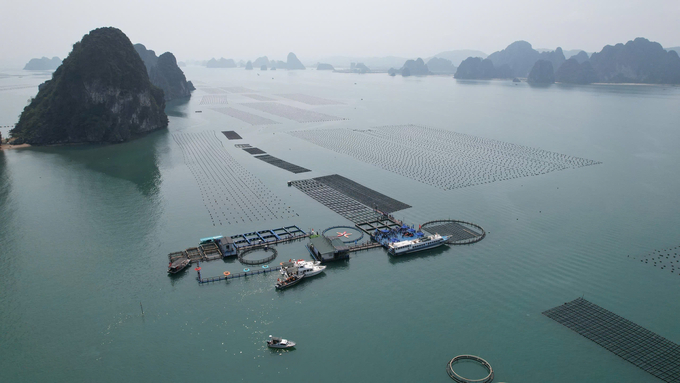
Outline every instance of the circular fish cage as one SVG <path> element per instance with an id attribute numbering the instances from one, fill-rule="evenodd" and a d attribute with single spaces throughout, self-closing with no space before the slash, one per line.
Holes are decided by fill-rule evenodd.
<path id="1" fill-rule="evenodd" d="M 347 229 L 360 233 L 360 235 L 356 238 L 352 238 L 348 240 L 341 239 L 343 243 L 352 243 L 357 242 L 362 240 L 364 236 L 364 232 L 356 227 L 346 226 L 333 226 L 324 230 L 322 233 L 323 236 L 330 239 L 339 238 L 350 238 L 348 237 L 354 233 L 347 233 Z M 334 236 L 325 235 L 328 232 L 332 230 L 344 230 L 344 232 L 337 232 L 338 235 Z"/>
<path id="2" fill-rule="evenodd" d="M 425 231 L 431 234 L 439 234 L 443 236 L 451 236 L 447 242 L 447 243 L 453 245 L 460 245 L 476 243 L 482 240 L 486 235 L 485 230 L 479 225 L 469 222 L 457 220 L 437 220 L 429 221 L 420 225 L 421 231 Z"/>
<path id="3" fill-rule="evenodd" d="M 458 355 L 450 360 L 447 364 L 446 370 L 448 375 L 455 381 L 461 383 L 489 383 L 493 381 L 494 377 L 494 373 L 492 368 L 490 364 L 485 360 L 480 357 L 472 355 Z M 479 364 L 483 367 L 488 371 L 488 375 L 486 377 L 479 379 L 474 379 L 466 378 L 460 375 L 453 370 L 453 365 L 463 360 L 467 360 L 475 362 Z"/>
<path id="4" fill-rule="evenodd" d="M 249 249 L 237 254 L 238 259 L 242 264 L 249 265 L 255 265 L 260 264 L 267 263 L 273 260 L 277 257 L 278 253 L 276 249 L 272 247 L 261 247 L 259 248 Z M 252 260 L 243 258 L 248 254 L 252 253 L 257 251 L 272 252 L 272 254 L 264 258 L 260 259 Z"/>

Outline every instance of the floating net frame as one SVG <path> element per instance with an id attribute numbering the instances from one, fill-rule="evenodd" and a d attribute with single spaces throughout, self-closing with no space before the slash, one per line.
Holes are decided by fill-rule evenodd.
<path id="1" fill-rule="evenodd" d="M 485 238 L 486 234 L 485 230 L 480 226 L 470 222 L 458 220 L 452 220 L 449 219 L 445 220 L 437 220 L 429 221 L 420 225 L 421 230 L 427 231 L 432 234 L 436 234 L 432 231 L 428 230 L 428 227 L 441 226 L 435 224 L 455 224 L 462 227 L 465 230 L 472 231 L 471 235 L 473 236 L 457 240 L 455 239 L 449 239 L 446 243 L 453 245 L 462 245 L 475 243 L 480 241 Z M 442 235 L 451 235 L 447 233 L 436 232 Z M 478 230 L 480 232 L 473 232 L 474 229 Z M 465 226 L 472 226 L 470 228 Z"/>
<path id="2" fill-rule="evenodd" d="M 326 229 L 322 231 L 322 235 L 327 238 L 330 239 L 341 238 L 337 236 L 335 237 L 330 237 L 326 235 L 327 232 L 331 230 L 340 229 L 346 229 L 355 230 L 358 228 L 354 227 L 341 225 L 339 226 L 333 226 Z M 342 242 L 347 244 L 357 242 L 363 239 L 364 237 L 364 232 L 361 230 L 357 230 L 362 234 L 359 238 L 351 240 L 342 240 Z"/>
<path id="3" fill-rule="evenodd" d="M 447 364 L 446 370 L 448 375 L 455 381 L 461 383 L 488 383 L 492 382 L 494 378 L 494 374 L 493 369 L 487 361 L 480 357 L 472 355 L 458 355 L 450 360 Z M 488 375 L 481 379 L 472 379 L 466 378 L 456 373 L 452 365 L 459 362 L 463 360 L 470 360 L 478 363 L 482 366 L 487 369 Z"/>
<path id="4" fill-rule="evenodd" d="M 278 251 L 274 247 L 266 246 L 264 247 L 260 247 L 246 250 L 242 252 L 238 253 L 237 257 L 239 261 L 243 264 L 248 265 L 254 265 L 267 263 L 275 259 L 278 255 Z M 257 251 L 263 251 L 267 252 L 271 250 L 273 254 L 263 259 L 254 260 L 250 260 L 244 259 L 245 255 Z"/>

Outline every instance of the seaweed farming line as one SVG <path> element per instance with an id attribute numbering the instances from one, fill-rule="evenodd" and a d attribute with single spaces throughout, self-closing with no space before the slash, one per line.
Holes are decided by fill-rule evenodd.
<path id="1" fill-rule="evenodd" d="M 358 160 L 432 186 L 447 190 L 517 178 L 544 174 L 554 171 L 599 164 L 599 162 L 509 143 L 414 125 L 396 125 L 361 130 L 342 128 L 300 131 L 289 132 L 289 134 L 335 152 L 351 156 Z"/>
<path id="2" fill-rule="evenodd" d="M 212 95 L 223 94 L 228 93 L 223 90 L 218 88 L 210 87 L 199 87 L 199 90 Z"/>
<path id="3" fill-rule="evenodd" d="M 297 216 L 292 209 L 288 207 L 263 184 L 260 179 L 250 173 L 226 152 L 217 138 L 214 131 L 198 133 L 179 133 L 173 134 L 173 138 L 182 149 L 185 161 L 190 171 L 193 175 L 199 187 L 204 204 L 211 218 L 213 225 L 252 222 L 261 220 L 285 218 Z"/>
<path id="4" fill-rule="evenodd" d="M 257 94 L 240 94 L 243 96 L 259 101 L 276 101 L 276 99 L 272 98 Z"/>
<path id="5" fill-rule="evenodd" d="M 258 110 L 302 123 L 347 120 L 344 118 L 338 117 L 322 113 L 316 112 L 274 102 L 255 102 L 253 103 L 241 103 L 240 105 Z"/>
<path id="6" fill-rule="evenodd" d="M 303 94 L 278 94 L 278 96 L 292 100 L 310 105 L 340 105 L 344 103 L 336 101 L 314 96 Z"/>
<path id="7" fill-rule="evenodd" d="M 209 96 L 204 96 L 201 98 L 200 105 L 221 104 L 228 104 L 228 99 L 226 95 L 207 95 Z"/>
<path id="8" fill-rule="evenodd" d="M 675 383 L 680 383 L 680 346 L 663 337 L 582 298 L 578 298 L 572 301 L 543 312 L 543 314 L 601 346 L 643 370 L 666 382 Z"/>
<path id="9" fill-rule="evenodd" d="M 219 88 L 230 93 L 252 93 L 256 92 L 254 90 L 239 86 L 234 86 L 230 87 L 221 87 Z"/>

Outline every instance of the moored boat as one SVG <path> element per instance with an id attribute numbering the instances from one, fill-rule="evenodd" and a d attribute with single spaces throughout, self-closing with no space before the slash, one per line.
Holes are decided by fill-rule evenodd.
<path id="1" fill-rule="evenodd" d="M 180 272 L 190 265 L 191 261 L 187 258 L 179 258 L 169 263 L 168 269 L 168 273 L 171 274 L 176 274 Z"/>
<path id="2" fill-rule="evenodd" d="M 433 234 L 435 235 L 426 236 L 414 239 L 389 243 L 388 248 L 388 252 L 392 255 L 400 255 L 408 253 L 415 252 L 440 246 L 446 243 L 450 236 L 442 236 L 438 234 Z"/>
<path id="3" fill-rule="evenodd" d="M 318 261 L 307 261 L 301 259 L 297 260 L 289 260 L 289 262 L 285 262 L 281 263 L 281 269 L 280 271 L 283 276 L 288 275 L 297 274 L 306 277 L 310 277 L 318 274 L 324 271 L 327 266 L 323 265 Z"/>
<path id="4" fill-rule="evenodd" d="M 281 290 L 291 287 L 297 284 L 302 280 L 304 276 L 296 274 L 285 274 L 283 279 L 277 279 L 277 283 L 275 284 L 275 288 Z"/>
<path id="5" fill-rule="evenodd" d="M 278 337 L 272 337 L 272 335 L 269 335 L 269 340 L 266 341 L 268 347 L 272 348 L 281 349 L 286 349 L 295 347 L 296 343 L 295 342 Z"/>

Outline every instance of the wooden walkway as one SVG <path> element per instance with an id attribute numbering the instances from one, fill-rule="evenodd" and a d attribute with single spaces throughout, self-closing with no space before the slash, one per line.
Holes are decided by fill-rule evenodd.
<path id="1" fill-rule="evenodd" d="M 238 246 L 238 252 L 243 252 L 243 251 L 255 249 L 271 245 L 275 245 L 281 243 L 283 243 L 306 238 L 311 235 L 307 233 L 299 234 L 292 236 L 271 241 L 258 243 L 250 245 Z"/>
<path id="2" fill-rule="evenodd" d="M 376 248 L 382 246 L 380 243 L 376 242 L 370 242 L 368 243 L 362 244 L 360 245 L 350 246 L 348 251 L 350 252 L 354 252 Z"/>
<path id="3" fill-rule="evenodd" d="M 269 273 L 280 270 L 282 266 L 277 266 L 273 267 L 261 268 L 256 268 L 253 270 L 245 272 L 234 273 L 227 276 L 223 275 L 214 277 L 202 278 L 201 279 L 199 271 L 199 277 L 197 277 L 199 284 L 209 283 L 214 282 L 218 282 L 226 280 L 248 276 Z"/>

